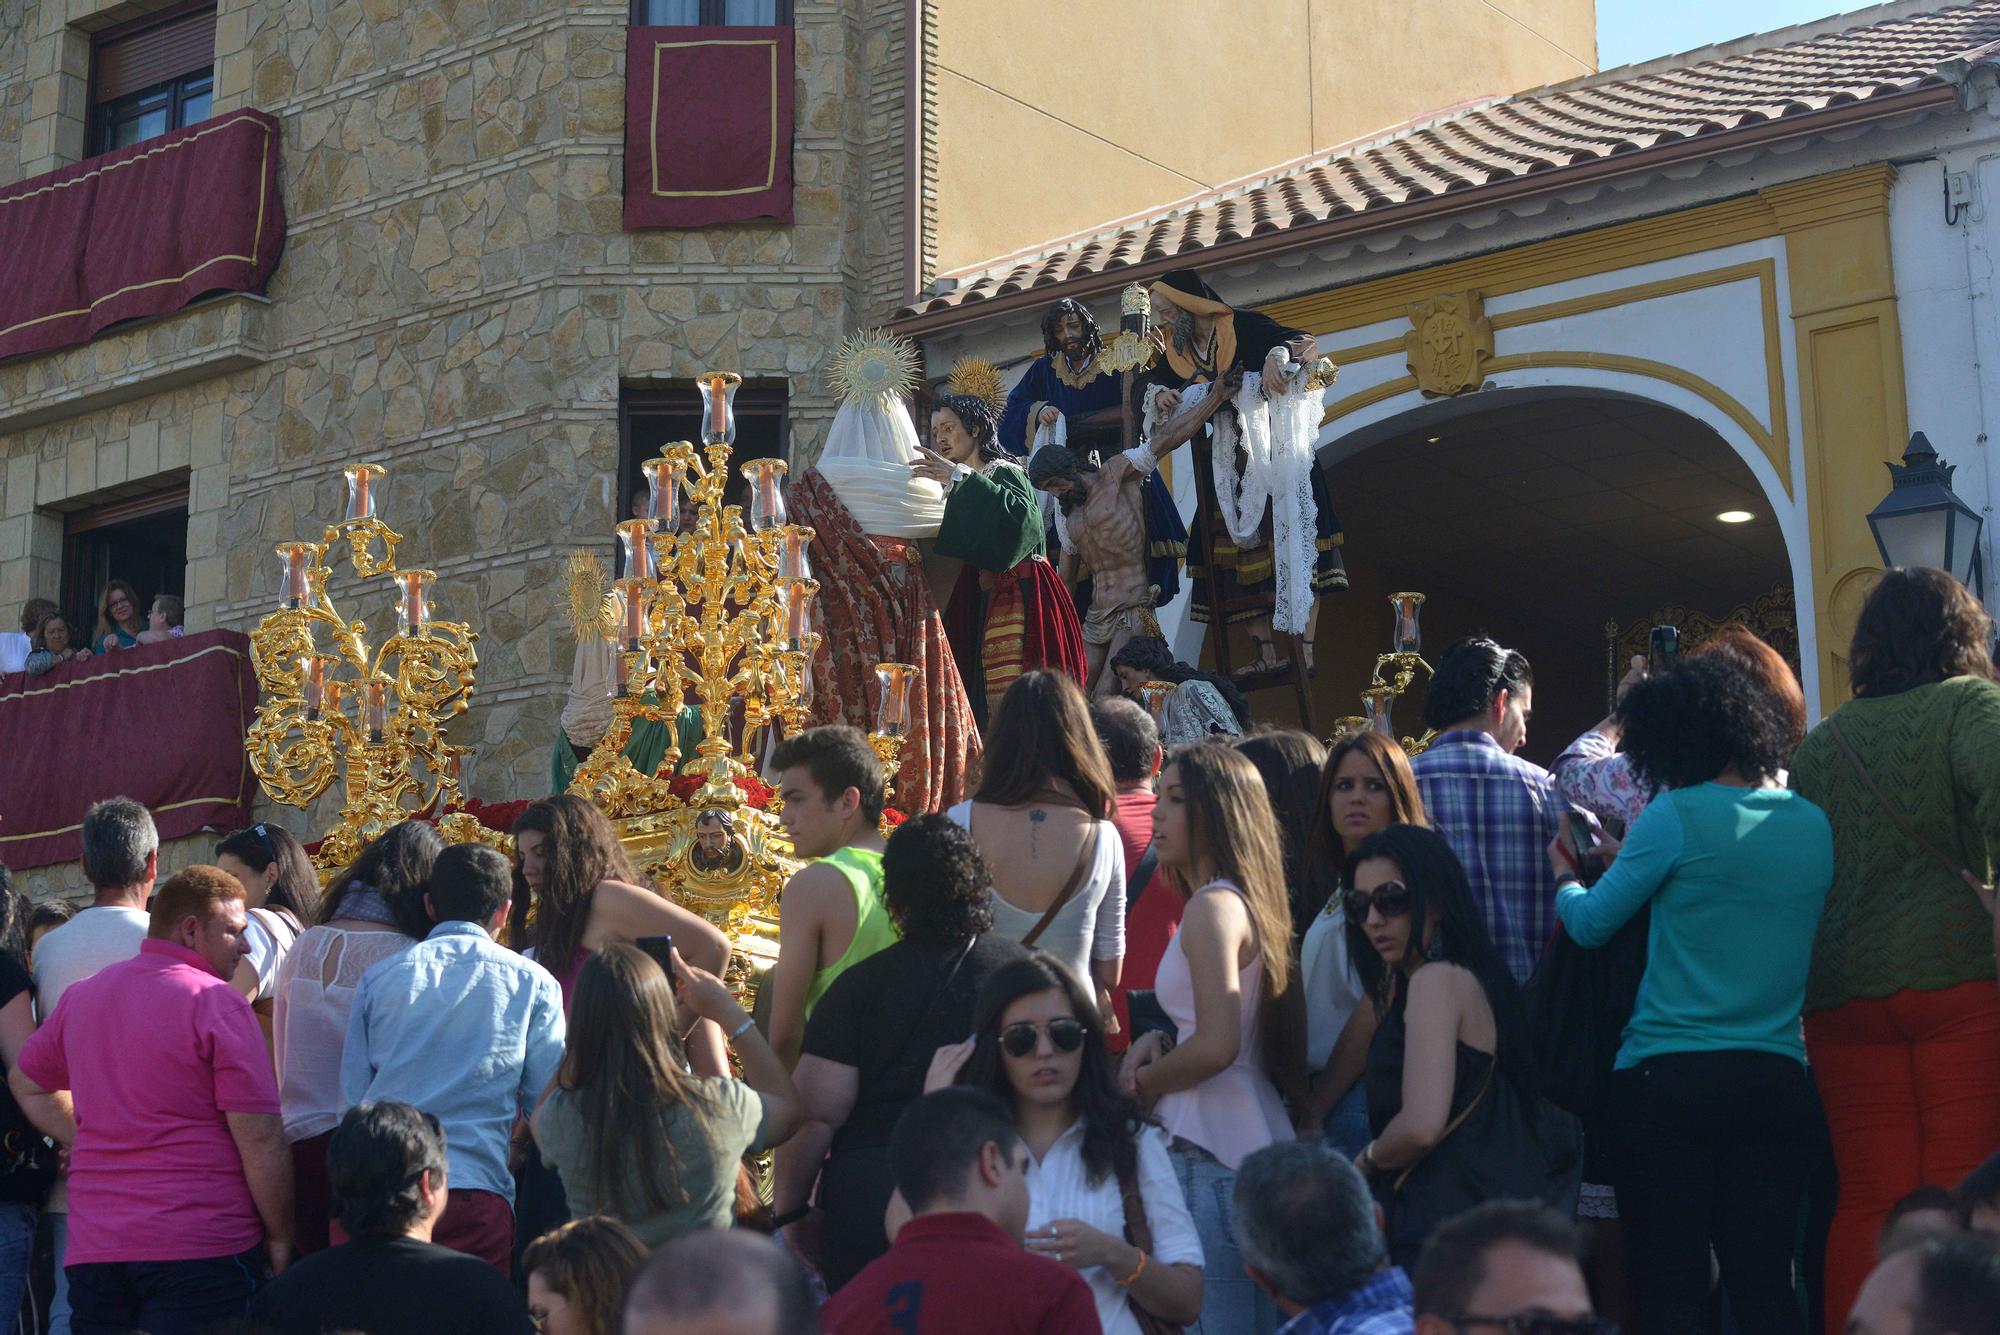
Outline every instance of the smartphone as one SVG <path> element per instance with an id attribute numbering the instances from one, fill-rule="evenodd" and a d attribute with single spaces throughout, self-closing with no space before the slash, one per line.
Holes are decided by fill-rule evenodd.
<path id="1" fill-rule="evenodd" d="M 638 937 L 634 943 L 636 947 L 658 962 L 666 974 L 670 987 L 677 986 L 676 973 L 673 962 L 673 938 L 669 935 Z"/>
<path id="2" fill-rule="evenodd" d="M 1588 882 L 1594 880 L 1604 869 L 1603 857 L 1597 852 L 1596 839 L 1588 820 L 1582 813 L 1572 810 L 1566 816 L 1572 843 L 1577 854 L 1579 874 Z"/>
<path id="3" fill-rule="evenodd" d="M 1650 633 L 1648 660 L 1649 671 L 1655 673 L 1672 671 L 1677 667 L 1680 648 L 1680 634 L 1676 626 L 1668 624 L 1654 626 Z"/>

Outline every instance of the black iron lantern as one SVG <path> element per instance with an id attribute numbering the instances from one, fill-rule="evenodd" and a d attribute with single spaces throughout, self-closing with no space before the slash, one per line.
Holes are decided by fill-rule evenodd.
<path id="1" fill-rule="evenodd" d="M 1922 432 L 1912 434 L 1901 464 L 1887 464 L 1893 478 L 1891 492 L 1866 516 L 1886 566 L 1933 566 L 1947 571 L 1983 599 L 1983 570 L 1979 547 L 1984 518 L 1953 491 L 1951 483 L 1955 468 L 1940 459 Z"/>

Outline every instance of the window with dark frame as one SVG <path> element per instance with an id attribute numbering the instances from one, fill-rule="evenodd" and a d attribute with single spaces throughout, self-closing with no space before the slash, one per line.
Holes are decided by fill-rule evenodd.
<path id="1" fill-rule="evenodd" d="M 98 616 L 98 601 L 111 578 L 123 579 L 134 587 L 140 599 L 142 618 L 157 594 L 185 595 L 190 490 L 185 476 L 147 491 L 103 500 L 63 514 L 64 542 L 59 595 L 62 614 L 82 633 L 73 637 L 78 644 L 91 643 Z"/>
<path id="2" fill-rule="evenodd" d="M 90 137 L 92 155 L 124 148 L 210 118 L 212 108 L 216 13 L 212 2 L 174 9 L 97 35 L 93 42 Z"/>
<path id="3" fill-rule="evenodd" d="M 691 385 L 622 389 L 620 404 L 620 446 L 615 503 L 618 522 L 634 516 L 635 502 L 646 490 L 641 464 L 660 455 L 663 446 L 676 441 L 700 442 L 703 419 L 698 391 Z M 746 460 L 762 457 L 788 459 L 788 386 L 784 380 L 744 382 L 734 400 L 737 438 L 730 457 L 724 504 L 747 505 L 748 487 L 739 470 Z"/>
<path id="4" fill-rule="evenodd" d="M 659 26 L 790 26 L 793 21 L 793 0 L 631 0 L 631 22 L 636 25 Z"/>

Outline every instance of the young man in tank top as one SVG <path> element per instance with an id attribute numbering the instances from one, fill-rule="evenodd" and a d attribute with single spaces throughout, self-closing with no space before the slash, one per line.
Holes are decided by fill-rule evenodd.
<path id="1" fill-rule="evenodd" d="M 783 807 L 780 819 L 792 839 L 796 856 L 814 859 L 788 880 L 780 899 L 779 959 L 770 972 L 769 1042 L 790 1068 L 798 1060 L 807 1018 L 814 1004 L 838 974 L 898 939 L 882 901 L 882 854 L 885 842 L 878 829 L 885 798 L 884 770 L 863 732 L 845 724 L 811 728 L 780 744 L 771 758 Z"/>

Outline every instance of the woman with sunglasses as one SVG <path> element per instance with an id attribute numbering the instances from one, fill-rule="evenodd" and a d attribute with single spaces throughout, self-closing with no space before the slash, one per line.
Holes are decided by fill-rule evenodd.
<path id="1" fill-rule="evenodd" d="M 1775 782 L 1797 739 L 1796 721 L 1750 673 L 1712 655 L 1636 684 L 1618 707 L 1624 747 L 1641 779 L 1661 793 L 1634 821 L 1619 856 L 1592 888 L 1580 884 L 1572 849 L 1559 839 L 1548 850 L 1558 880 L 1557 909 L 1566 932 L 1586 949 L 1603 945 L 1642 908 L 1651 906 L 1645 972 L 1609 1086 L 1610 1156 L 1642 1335 L 1703 1330 L 1709 1321 L 1712 1253 L 1738 1325 L 1761 1335 L 1803 1335 L 1804 1321 L 1793 1287 L 1793 1243 L 1817 1148 L 1826 1132 L 1807 1066 L 1800 1021 L 1815 936 L 1833 878 L 1833 831 L 1821 808 Z"/>
<path id="2" fill-rule="evenodd" d="M 1540 1103 L 1522 992 L 1487 932 L 1462 865 L 1440 834 L 1400 823 L 1367 836 L 1347 857 L 1344 873 L 1348 950 L 1378 1017 L 1364 1076 L 1372 1138 L 1356 1158 L 1384 1209 L 1391 1260 L 1412 1269 L 1432 1229 L 1486 1199 L 1542 1196 L 1547 1158 L 1535 1133 Z"/>
<path id="3" fill-rule="evenodd" d="M 1198 1319 L 1202 1310 L 1202 1249 L 1160 1131 L 1141 1119 L 1135 1103 L 1117 1087 L 1097 1007 L 1075 975 L 1060 962 L 1040 953 L 998 969 L 982 989 L 975 1005 L 973 1038 L 937 1050 L 925 1092 L 954 1083 L 987 1089 L 1012 1107 L 1017 1131 L 1030 1152 L 1027 1247 L 1076 1268 L 1092 1289 L 1104 1335 L 1142 1335 L 1135 1308 L 1176 1327 Z M 1146 1250 L 1129 1241 L 1128 1197 L 1150 1233 Z"/>
<path id="4" fill-rule="evenodd" d="M 433 825 L 405 820 L 369 843 L 351 865 L 335 875 L 317 905 L 316 920 L 295 942 L 279 967 L 274 995 L 272 1029 L 284 1128 L 292 1147 L 295 1178 L 295 1251 L 300 1257 L 327 1248 L 332 1199 L 326 1164 L 328 1145 L 348 1106 L 340 1095 L 340 1072 L 350 1015 L 361 976 L 375 963 L 401 952 L 426 935 L 432 925 L 425 903 L 428 877 L 445 843 Z"/>
<path id="5" fill-rule="evenodd" d="M 316 920 L 320 901 L 319 877 L 300 842 L 280 825 L 262 822 L 224 837 L 215 848 L 215 864 L 242 883 L 245 893 L 247 954 L 238 966 L 232 984 L 251 1001 L 269 1044 L 272 1040 L 273 1004 L 280 965 L 307 926 Z"/>
<path id="6" fill-rule="evenodd" d="M 1208 1263 L 1202 1314 L 1188 1329 L 1208 1335 L 1244 1335 L 1275 1330 L 1277 1309 L 1245 1273 L 1226 1202 L 1241 1160 L 1274 1141 L 1293 1138 L 1265 1050 L 1272 1019 L 1293 979 L 1290 916 L 1277 824 L 1260 775 L 1250 760 L 1226 745 L 1209 741 L 1180 749 L 1163 769 L 1153 820 L 1158 863 L 1190 891 L 1180 928 L 1158 967 L 1155 994 L 1177 1029 L 1177 1043 L 1154 1031 L 1138 1038 L 1123 1059 L 1120 1084 L 1154 1109 L 1169 1137 L 1172 1158 Z M 1303 1052 L 1277 1052 L 1278 1066 L 1303 1065 Z"/>
<path id="7" fill-rule="evenodd" d="M 1366 1093 L 1361 1080 L 1377 1019 L 1350 961 L 1340 874 L 1347 858 L 1365 838 L 1393 824 L 1427 825 L 1425 810 L 1407 755 L 1396 742 L 1373 730 L 1342 739 L 1331 749 L 1321 770 L 1306 840 L 1302 910 L 1308 923 L 1301 948 L 1300 977 L 1306 1015 L 1306 1061 L 1311 1087 L 1296 1122 L 1300 1136 L 1318 1136 L 1352 1159 L 1370 1138 Z"/>

